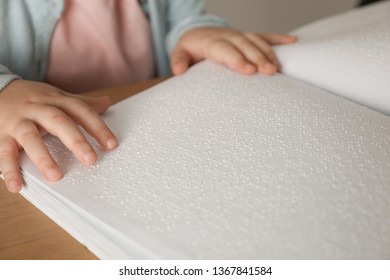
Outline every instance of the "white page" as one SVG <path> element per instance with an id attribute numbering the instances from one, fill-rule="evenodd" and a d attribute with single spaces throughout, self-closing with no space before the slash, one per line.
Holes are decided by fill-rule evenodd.
<path id="1" fill-rule="evenodd" d="M 258 75 L 244 76 L 210 62 L 204 62 L 190 69 L 186 74 L 170 80 L 110 108 L 104 118 L 119 139 L 120 145 L 113 153 L 101 154 L 98 163 L 91 168 L 83 167 L 55 138 L 49 137 L 47 141 L 52 153 L 66 173 L 63 181 L 42 187 L 59 199 L 96 217 L 103 225 L 128 241 L 128 249 L 138 253 L 140 258 L 236 259 L 343 258 L 390 258 L 390 188 L 390 118 L 384 115 L 324 91 L 279 74 L 272 77 Z M 23 158 L 23 171 L 26 177 L 42 178 L 28 159 Z M 22 192 L 26 195 L 33 193 L 36 186 L 29 186 Z M 102 249 L 86 242 L 94 253 Z"/>
<path id="2" fill-rule="evenodd" d="M 293 32 L 299 37 L 299 41 L 295 44 L 278 47 L 276 52 L 283 65 L 283 73 L 337 94 L 390 115 L 390 1 L 384 1 L 377 4 L 354 10 L 318 21 L 300 28 Z"/>

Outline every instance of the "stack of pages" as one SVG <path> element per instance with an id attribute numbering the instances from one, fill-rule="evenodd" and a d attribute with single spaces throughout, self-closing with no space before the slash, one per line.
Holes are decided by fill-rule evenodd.
<path id="1" fill-rule="evenodd" d="M 93 167 L 83 167 L 55 137 L 47 136 L 46 143 L 66 175 L 59 183 L 47 184 L 26 155 L 22 159 L 22 168 L 25 184 L 21 194 L 87 247 L 100 258 L 113 259 L 390 259 L 390 116 L 390 1 L 367 7 L 353 10 L 312 24 L 293 32 L 301 38 L 298 44 L 281 47 L 276 50 L 284 67 L 284 73 L 268 77 L 260 75 L 245 76 L 236 73 L 221 65 L 206 61 L 193 67 L 185 74 L 167 81 L 111 107 L 103 117 L 119 139 L 120 147 L 106 155 L 95 143 L 100 159 Z"/>

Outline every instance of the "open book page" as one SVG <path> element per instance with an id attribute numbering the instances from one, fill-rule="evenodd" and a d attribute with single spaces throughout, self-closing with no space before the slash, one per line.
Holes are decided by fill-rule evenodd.
<path id="1" fill-rule="evenodd" d="M 53 137 L 47 137 L 47 143 L 54 157 L 67 174 L 56 184 L 46 184 L 30 161 L 24 156 L 22 164 L 26 185 L 22 194 L 75 236 L 101 258 L 175 258 L 198 259 L 294 259 L 390 258 L 390 188 L 390 117 L 289 77 L 279 74 L 268 78 L 261 75 L 243 76 L 211 62 L 203 62 L 181 75 L 113 106 L 103 117 L 119 139 L 120 145 L 113 153 L 101 154 L 98 163 L 90 168 L 84 167 Z"/>
<path id="2" fill-rule="evenodd" d="M 283 73 L 332 92 L 384 113 L 390 115 L 390 1 L 382 1 L 382 2 L 318 21 L 303 27 L 293 32 L 299 37 L 299 41 L 295 44 L 276 48 L 276 52 L 283 65 Z"/>

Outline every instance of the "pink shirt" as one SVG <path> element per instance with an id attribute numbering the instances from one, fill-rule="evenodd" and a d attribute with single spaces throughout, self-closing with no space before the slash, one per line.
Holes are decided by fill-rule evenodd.
<path id="1" fill-rule="evenodd" d="M 64 90 L 75 93 L 111 86 L 145 80 L 153 76 L 153 52 L 148 22 L 137 0 L 65 0 L 65 7 L 62 15 L 54 31 L 50 47 L 48 69 L 46 78 L 47 82 Z"/>

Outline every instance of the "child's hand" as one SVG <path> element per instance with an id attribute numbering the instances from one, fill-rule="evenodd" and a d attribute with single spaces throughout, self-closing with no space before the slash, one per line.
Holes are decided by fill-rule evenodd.
<path id="1" fill-rule="evenodd" d="M 47 84 L 21 80 L 17 80 L 10 83 L 0 94 L 0 168 L 3 174 L 6 186 L 11 193 L 21 191 L 22 181 L 19 169 L 19 148 L 23 148 L 29 157 L 48 181 L 58 181 L 62 176 L 62 171 L 51 156 L 41 137 L 46 131 L 56 136 L 69 148 L 80 162 L 86 165 L 92 165 L 97 159 L 97 155 L 85 138 L 78 127 L 80 125 L 99 142 L 102 147 L 106 150 L 114 149 L 117 145 L 117 140 L 98 114 L 103 112 L 111 105 L 108 97 L 99 98 L 85 97 L 81 95 L 75 95 L 63 92 Z"/>
<path id="2" fill-rule="evenodd" d="M 183 73 L 193 64 L 205 59 L 209 59 L 226 65 L 236 71 L 245 74 L 251 74 L 259 72 L 270 76 L 280 69 L 280 64 L 271 48 L 272 45 L 287 44 L 298 41 L 296 36 L 266 33 L 243 33 L 233 29 L 216 27 L 206 27 L 204 28 L 197 28 L 187 31 L 181 38 L 173 51 L 171 58 L 171 66 L 174 74 L 177 75 Z"/>

